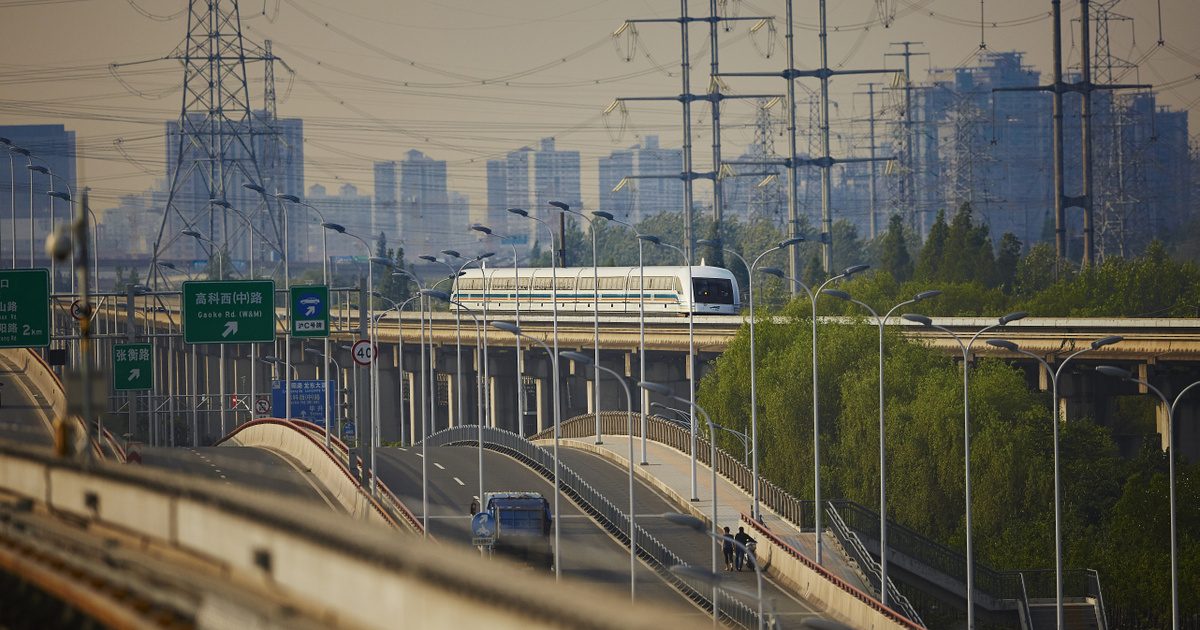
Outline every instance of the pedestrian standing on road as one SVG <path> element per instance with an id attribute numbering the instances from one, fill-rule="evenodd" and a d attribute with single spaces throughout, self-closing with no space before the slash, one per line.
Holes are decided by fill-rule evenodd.
<path id="1" fill-rule="evenodd" d="M 746 550 L 757 541 L 744 531 L 744 527 L 739 527 L 738 532 L 734 537 L 737 542 L 742 544 L 736 548 L 736 558 L 735 565 L 737 571 L 741 572 L 745 556 Z"/>
<path id="2" fill-rule="evenodd" d="M 723 544 L 723 549 L 726 567 L 725 568 L 726 571 L 734 571 L 734 546 L 735 537 L 730 533 L 730 529 L 727 525 L 724 529 Z"/>

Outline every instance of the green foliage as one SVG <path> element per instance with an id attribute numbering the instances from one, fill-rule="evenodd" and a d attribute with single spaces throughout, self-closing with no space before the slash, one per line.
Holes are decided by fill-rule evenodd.
<path id="1" fill-rule="evenodd" d="M 913 263 L 908 250 L 903 219 L 899 214 L 895 214 L 890 217 L 888 229 L 883 235 L 880 245 L 879 259 L 881 270 L 889 274 L 898 282 L 903 282 L 911 279 L 913 272 Z"/>

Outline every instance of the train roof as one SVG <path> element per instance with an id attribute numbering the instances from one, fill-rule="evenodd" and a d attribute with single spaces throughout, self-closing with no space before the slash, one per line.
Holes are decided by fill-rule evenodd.
<path id="1" fill-rule="evenodd" d="M 687 275 L 687 266 L 644 266 L 644 275 L 670 276 Z M 732 272 L 724 268 L 704 265 L 692 265 L 692 273 L 693 277 L 732 277 Z M 608 267 L 601 266 L 596 268 L 597 274 L 603 276 L 624 276 L 639 273 L 639 266 Z M 576 267 L 556 268 L 555 273 L 564 276 L 592 275 L 593 267 Z M 520 267 L 519 272 L 522 277 L 535 274 L 539 277 L 551 275 L 551 267 Z M 513 268 L 499 265 L 487 268 L 488 276 L 512 276 Z M 464 277 L 482 277 L 482 271 L 477 268 L 465 269 Z"/>

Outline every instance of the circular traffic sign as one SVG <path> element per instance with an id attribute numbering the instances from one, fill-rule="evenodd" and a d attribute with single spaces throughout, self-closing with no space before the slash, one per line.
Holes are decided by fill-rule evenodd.
<path id="1" fill-rule="evenodd" d="M 270 400 L 266 398 L 258 398 L 255 403 L 255 409 L 256 413 L 261 414 L 266 414 L 270 412 L 271 406 Z"/>
<path id="2" fill-rule="evenodd" d="M 374 361 L 376 352 L 374 347 L 368 339 L 359 339 L 353 345 L 351 351 L 352 357 L 356 364 L 363 366 L 368 366 Z"/>
<path id="3" fill-rule="evenodd" d="M 82 320 L 88 318 L 87 308 L 82 304 L 80 300 L 75 300 L 71 305 L 70 310 L 72 317 L 78 320 Z"/>
<path id="4" fill-rule="evenodd" d="M 496 533 L 495 520 L 493 515 L 488 512 L 478 512 L 472 519 L 471 524 L 472 532 L 475 538 L 493 538 Z"/>

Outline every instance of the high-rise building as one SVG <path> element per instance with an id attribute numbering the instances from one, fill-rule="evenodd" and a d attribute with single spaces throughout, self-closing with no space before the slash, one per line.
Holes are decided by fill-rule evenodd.
<path id="1" fill-rule="evenodd" d="M 374 206 L 372 216 L 372 234 L 377 236 L 380 231 L 384 232 L 390 240 L 399 240 L 400 224 L 398 178 L 398 167 L 396 161 L 376 161 L 373 166 L 373 175 Z"/>
<path id="2" fill-rule="evenodd" d="M 347 183 L 340 187 L 337 195 L 328 195 L 325 187 L 320 184 L 314 184 L 309 188 L 306 201 L 319 209 L 328 221 L 343 225 L 350 232 L 361 237 L 373 247 L 379 232 L 372 232 L 372 197 L 360 195 L 354 185 Z M 326 242 L 328 255 L 333 256 L 366 256 L 360 243 L 350 238 L 328 238 Z M 320 237 L 310 240 L 307 254 L 309 259 L 320 260 Z"/>
<path id="3" fill-rule="evenodd" d="M 666 149 L 661 147 L 657 136 L 649 135 L 639 144 L 626 149 L 614 151 L 607 157 L 599 160 L 600 208 L 636 223 L 665 211 L 679 211 L 683 204 L 683 182 L 679 177 L 683 169 L 682 151 L 678 149 Z M 612 191 L 627 176 L 654 176 L 629 180 L 619 191 Z"/>
<path id="4" fill-rule="evenodd" d="M 448 196 L 446 162 L 432 159 L 418 150 L 411 150 L 406 153 L 406 159 L 400 163 L 399 238 L 405 245 L 406 252 L 411 252 L 415 255 L 435 253 L 446 247 L 447 239 L 466 229 L 454 230 L 458 226 L 466 226 L 466 208 L 451 207 Z"/>
<path id="5" fill-rule="evenodd" d="M 637 218 L 635 214 L 636 204 L 635 193 L 641 182 L 640 180 L 624 180 L 629 176 L 635 174 L 635 158 L 633 149 L 620 149 L 611 152 L 609 156 L 598 158 L 598 177 L 599 181 L 598 198 L 599 209 L 612 214 L 623 221 L 636 222 Z"/>
<path id="6" fill-rule="evenodd" d="M 562 151 L 556 149 L 554 138 L 542 138 L 534 159 L 535 170 L 534 174 L 536 207 L 540 210 L 547 207 L 550 201 L 560 201 L 577 210 L 582 210 L 582 203 L 580 179 L 580 155 L 578 151 Z"/>
<path id="7" fill-rule="evenodd" d="M 31 245 L 36 266 L 49 266 L 42 244 L 51 227 L 51 210 L 53 206 L 56 223 L 72 217 L 72 208 L 67 202 L 53 199 L 44 193 L 50 190 L 64 191 L 67 185 L 73 192 L 76 187 L 76 155 L 75 132 L 67 130 L 63 125 L 18 125 L 13 126 L 0 126 L 0 138 L 6 139 L 10 146 L 29 151 L 29 158 L 0 145 L 0 152 L 13 160 L 12 179 L 7 172 L 0 174 L 0 218 L 6 225 L 0 234 L 9 233 L 0 243 L 1 259 L 11 260 L 14 235 L 18 266 L 28 265 Z M 46 168 L 54 177 L 27 169 L 29 165 Z M 31 206 L 33 221 L 33 238 L 31 244 L 30 235 Z M 15 216 L 15 230 L 11 224 Z"/>

